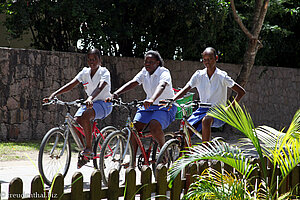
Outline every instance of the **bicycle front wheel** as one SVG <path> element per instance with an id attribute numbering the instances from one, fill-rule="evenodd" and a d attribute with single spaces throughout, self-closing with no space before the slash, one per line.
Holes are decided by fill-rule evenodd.
<path id="1" fill-rule="evenodd" d="M 71 152 L 70 143 L 68 139 L 69 138 L 65 138 L 64 132 L 65 131 L 58 127 L 50 130 L 47 133 L 44 137 L 41 143 L 38 159 L 38 163 L 39 171 L 43 179 L 44 183 L 50 186 L 52 182 L 54 177 L 60 172 L 64 178 L 69 168 L 71 160 Z"/>
<path id="2" fill-rule="evenodd" d="M 124 183 L 125 177 L 125 172 L 127 168 L 131 166 L 132 166 L 133 168 L 135 159 L 133 159 L 133 149 L 131 145 L 131 143 L 129 143 L 127 150 L 126 148 L 126 144 L 128 139 L 126 134 L 124 132 L 120 131 L 115 131 L 113 132 L 107 136 L 104 142 L 100 151 L 99 166 L 102 177 L 103 182 L 106 186 L 108 183 L 108 178 L 111 170 L 116 168 L 119 172 L 119 179 L 121 183 Z"/>
<path id="3" fill-rule="evenodd" d="M 95 169 L 99 169 L 98 165 L 100 156 L 100 151 L 102 147 L 105 137 L 106 137 L 112 133 L 113 132 L 117 130 L 115 127 L 111 126 L 108 126 L 104 128 L 100 131 L 100 133 L 97 137 L 96 141 L 93 147 L 93 151 L 95 156 L 93 160 L 93 164 L 95 168 Z"/>
<path id="4" fill-rule="evenodd" d="M 164 144 L 158 156 L 157 163 L 156 163 L 157 165 L 160 164 L 166 165 L 167 169 L 181 156 L 181 150 L 180 141 L 177 139 L 170 139 Z"/>

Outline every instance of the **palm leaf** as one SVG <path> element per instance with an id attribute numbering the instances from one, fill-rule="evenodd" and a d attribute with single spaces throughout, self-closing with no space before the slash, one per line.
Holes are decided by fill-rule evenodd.
<path id="1" fill-rule="evenodd" d="M 267 126 L 261 126 L 256 129 L 257 136 L 261 142 L 264 153 L 265 153 L 274 166 L 278 165 L 282 176 L 282 180 L 279 186 L 281 185 L 287 176 L 300 162 L 300 131 L 299 133 L 300 127 L 300 110 L 298 110 L 293 118 L 290 126 L 286 133 L 281 132 Z"/>
<path id="2" fill-rule="evenodd" d="M 225 171 L 221 173 L 216 170 L 211 168 L 206 168 L 200 176 L 196 176 L 196 180 L 189 188 L 188 193 L 184 197 L 184 199 L 221 199 L 251 199 L 251 193 L 247 190 L 250 186 L 248 181 L 244 179 L 240 179 L 233 174 Z"/>
<path id="3" fill-rule="evenodd" d="M 250 139 L 256 150 L 259 156 L 263 166 L 267 166 L 263 158 L 263 155 L 259 140 L 258 140 L 252 119 L 250 115 L 246 110 L 244 107 L 245 113 L 243 110 L 237 102 L 235 102 L 235 106 L 233 108 L 232 106 L 228 109 L 223 105 L 219 105 L 210 109 L 208 113 L 208 115 L 221 120 L 234 127 L 243 133 L 246 137 Z M 267 175 L 266 168 L 262 166 L 262 169 L 265 178 Z"/>
<path id="4" fill-rule="evenodd" d="M 238 147 L 230 146 L 229 144 L 215 140 L 210 142 L 196 145 L 193 146 L 184 151 L 186 153 L 174 163 L 169 170 L 170 187 L 172 184 L 172 182 L 181 171 L 188 165 L 196 161 L 205 160 L 209 159 L 216 160 L 223 162 L 231 166 L 237 170 L 243 177 L 248 178 L 253 170 L 257 168 L 257 165 L 251 163 L 251 162 L 243 153 Z"/>

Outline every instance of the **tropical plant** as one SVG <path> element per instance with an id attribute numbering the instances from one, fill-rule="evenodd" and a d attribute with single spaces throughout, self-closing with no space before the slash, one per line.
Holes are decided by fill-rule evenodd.
<path id="1" fill-rule="evenodd" d="M 199 177 L 198 181 L 192 187 L 187 195 L 191 195 L 194 191 L 194 198 L 197 193 L 196 191 L 201 191 L 202 195 L 206 194 L 206 199 L 263 199 L 282 199 L 289 198 L 292 194 L 293 188 L 288 192 L 280 197 L 279 194 L 279 189 L 282 185 L 287 177 L 300 162 L 300 108 L 296 113 L 286 133 L 279 131 L 267 126 L 262 126 L 255 128 L 250 115 L 246 110 L 236 103 L 234 107 L 227 108 L 223 105 L 213 108 L 209 111 L 209 115 L 224 121 L 228 124 L 234 127 L 243 133 L 254 146 L 261 162 L 260 166 L 251 162 L 249 154 L 247 156 L 247 150 L 242 151 L 239 147 L 230 145 L 225 142 L 214 141 L 193 146 L 189 149 L 185 150 L 185 154 L 181 158 L 177 160 L 169 170 L 170 186 L 174 179 L 184 167 L 196 161 L 205 160 L 210 159 L 220 161 L 232 167 L 241 175 L 233 178 L 236 183 L 241 183 L 244 188 L 252 187 L 253 192 L 249 192 L 245 189 L 243 193 L 243 198 L 235 197 L 228 197 L 238 190 L 229 190 L 224 186 L 228 186 L 228 176 L 219 176 L 218 180 L 222 180 L 218 182 L 212 177 L 216 177 L 216 173 L 205 174 Z M 262 174 L 262 184 L 259 185 L 259 191 L 255 185 L 251 184 L 251 179 L 255 178 L 252 172 L 259 167 Z M 266 155 L 273 167 L 271 179 L 268 181 L 267 168 L 267 164 L 264 158 Z M 198 188 L 198 183 L 211 184 L 214 190 L 205 191 Z M 280 168 L 279 183 L 277 187 L 277 183 L 276 167 Z M 200 186 L 205 188 L 205 185 Z M 229 196 L 228 192 L 232 193 Z"/>

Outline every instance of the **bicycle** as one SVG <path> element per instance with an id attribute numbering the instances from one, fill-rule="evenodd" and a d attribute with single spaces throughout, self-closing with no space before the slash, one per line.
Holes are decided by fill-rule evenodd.
<path id="1" fill-rule="evenodd" d="M 39 151 L 38 160 L 38 165 L 39 171 L 43 179 L 44 183 L 50 186 L 55 176 L 60 173 L 65 177 L 68 171 L 71 161 L 71 151 L 70 132 L 73 139 L 79 151 L 78 158 L 81 162 L 83 158 L 84 159 L 89 160 L 79 153 L 84 150 L 84 145 L 75 131 L 75 129 L 84 136 L 83 128 L 77 123 L 70 113 L 71 106 L 79 107 L 84 104 L 84 100 L 80 99 L 73 101 L 69 102 L 65 102 L 55 98 L 49 102 L 43 104 L 43 106 L 55 104 L 62 105 L 68 110 L 65 116 L 65 122 L 59 126 L 54 128 L 50 129 L 43 138 L 41 144 Z M 101 142 L 101 137 L 104 141 L 104 136 L 118 129 L 112 126 L 108 126 L 104 128 L 100 131 L 97 127 L 97 123 L 98 122 L 94 121 L 92 127 L 92 134 L 94 139 L 98 137 L 98 142 L 94 144 L 94 150 L 99 148 L 95 148 L 95 146 L 99 146 Z M 94 167 L 98 168 L 96 160 L 99 158 L 99 153 L 94 151 L 95 156 L 91 159 L 94 161 Z"/>
<path id="2" fill-rule="evenodd" d="M 180 107 L 183 115 L 180 124 L 180 129 L 178 132 L 174 133 L 174 138 L 166 142 L 161 149 L 157 159 L 157 165 L 161 163 L 165 165 L 166 165 L 168 169 L 172 164 L 174 162 L 180 157 L 181 157 L 183 153 L 182 150 L 192 146 L 190 132 L 189 134 L 189 130 L 202 140 L 202 134 L 195 129 L 188 121 L 188 117 L 187 111 L 186 109 L 190 107 L 203 107 L 210 108 L 212 104 L 208 103 L 202 103 L 198 100 L 196 100 L 189 102 L 185 104 L 180 104 L 175 101 L 171 100 L 165 100 L 163 103 L 165 107 L 168 107 L 172 105 L 172 104 L 178 107 Z M 213 139 L 214 140 L 218 140 L 223 138 L 218 137 Z"/>
<path id="3" fill-rule="evenodd" d="M 116 100 L 112 100 L 113 106 L 121 107 L 127 110 L 127 120 L 124 128 L 120 130 L 115 131 L 109 134 L 105 139 L 100 152 L 100 156 L 99 165 L 102 178 L 104 185 L 108 185 L 108 178 L 109 174 L 112 169 L 117 169 L 119 172 L 120 182 L 124 181 L 125 177 L 125 172 L 128 167 L 134 167 L 136 158 L 133 158 L 133 150 L 130 139 L 132 136 L 137 143 L 141 153 L 138 158 L 137 165 L 139 170 L 141 170 L 143 165 L 149 166 L 151 163 L 153 171 L 155 171 L 156 164 L 156 157 L 159 150 L 158 143 L 151 136 L 149 131 L 138 132 L 135 128 L 131 117 L 133 108 L 135 108 L 143 105 L 143 101 L 139 101 L 135 100 L 128 103 L 122 102 L 121 98 Z M 147 138 L 150 138 L 149 146 L 146 148 L 142 141 Z M 174 136 L 165 134 L 166 139 Z"/>

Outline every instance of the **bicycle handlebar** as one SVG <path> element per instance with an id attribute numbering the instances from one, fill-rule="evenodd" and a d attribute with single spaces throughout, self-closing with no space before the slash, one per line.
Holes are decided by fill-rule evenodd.
<path id="1" fill-rule="evenodd" d="M 159 102 L 162 107 L 169 107 L 173 104 L 178 107 L 185 108 L 196 106 L 199 107 L 208 107 L 208 108 L 212 106 L 211 103 L 201 103 L 201 101 L 199 100 L 193 100 L 193 101 L 181 104 L 178 103 L 172 99 L 167 99 Z"/>
<path id="2" fill-rule="evenodd" d="M 66 102 L 59 100 L 56 96 L 55 98 L 46 103 L 43 103 L 42 106 L 50 105 L 55 104 L 62 105 L 71 106 L 75 105 L 74 106 L 80 107 L 80 106 L 85 104 L 84 102 L 86 101 L 83 99 L 78 99 L 70 102 Z"/>
<path id="3" fill-rule="evenodd" d="M 138 107 L 143 106 L 144 102 L 145 101 L 132 100 L 134 101 L 129 102 L 125 103 L 127 102 L 123 102 L 121 98 L 117 99 L 112 99 L 108 102 L 110 102 L 114 105 L 111 106 L 116 106 L 131 107 Z"/>

